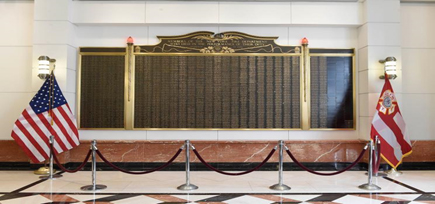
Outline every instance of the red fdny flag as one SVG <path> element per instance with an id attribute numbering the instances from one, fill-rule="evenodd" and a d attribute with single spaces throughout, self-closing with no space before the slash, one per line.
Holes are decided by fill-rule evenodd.
<path id="1" fill-rule="evenodd" d="M 377 134 L 381 142 L 381 156 L 388 164 L 395 168 L 401 163 L 403 158 L 413 152 L 409 138 L 405 134 L 406 126 L 400 111 L 395 94 L 389 81 L 387 73 L 385 75 L 385 83 L 379 98 L 376 109 L 377 110 L 372 121 L 371 132 L 371 139 L 374 139 Z"/>
<path id="2" fill-rule="evenodd" d="M 11 135 L 32 161 L 36 163 L 41 162 L 49 158 L 50 153 L 49 142 L 49 136 L 53 135 L 55 140 L 53 144 L 55 153 L 61 153 L 79 145 L 79 139 L 76 121 L 67 103 L 53 74 L 48 77 L 40 89 L 30 102 L 26 109 L 22 113 L 15 123 Z"/>

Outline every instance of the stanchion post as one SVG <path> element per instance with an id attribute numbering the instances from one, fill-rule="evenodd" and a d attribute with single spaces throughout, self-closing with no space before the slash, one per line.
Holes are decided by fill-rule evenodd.
<path id="1" fill-rule="evenodd" d="M 290 190 L 291 188 L 283 183 L 283 153 L 284 141 L 282 140 L 280 140 L 278 144 L 279 146 L 279 183 L 274 185 L 270 186 L 270 189 L 275 190 L 283 191 L 284 190 Z"/>
<path id="2" fill-rule="evenodd" d="M 53 154 L 55 154 L 51 151 L 53 148 L 54 138 L 55 137 L 51 135 L 49 138 L 50 151 L 49 164 L 49 175 L 47 176 L 41 176 L 40 179 L 50 179 L 62 177 L 62 175 L 58 174 L 54 174 L 55 169 L 54 171 Z"/>
<path id="3" fill-rule="evenodd" d="M 375 159 L 373 160 L 374 164 L 378 164 L 378 161 L 382 158 L 378 157 L 380 149 L 377 147 L 380 146 L 380 142 L 381 143 L 378 136 L 375 137 L 374 148 L 374 154 L 373 154 Z M 380 173 L 378 168 L 378 166 L 373 165 L 373 168 L 377 170 L 373 172 L 373 177 L 386 177 L 389 175 L 385 173 Z M 368 175 L 368 172 L 364 174 Z"/>
<path id="4" fill-rule="evenodd" d="M 380 160 L 381 159 L 380 156 L 379 157 L 377 156 L 381 154 L 379 153 L 380 149 L 377 147 L 380 147 L 380 144 L 381 142 L 378 136 L 376 134 L 375 139 L 375 149 L 374 153 L 376 160 L 374 161 L 377 165 Z M 379 169 L 376 169 L 376 171 L 374 175 L 372 176 L 377 177 L 387 177 L 387 174 L 385 173 L 381 173 L 380 174 Z M 380 166 L 374 166 L 374 168 L 377 168 Z"/>
<path id="5" fill-rule="evenodd" d="M 81 190 L 86 191 L 94 191 L 106 189 L 107 187 L 106 185 L 96 184 L 96 151 L 97 149 L 96 144 L 96 140 L 93 140 L 90 147 L 92 151 L 92 164 L 91 168 L 92 172 L 92 185 L 88 185 L 81 187 Z"/>
<path id="6" fill-rule="evenodd" d="M 373 159 L 374 145 L 372 139 L 369 144 L 369 159 L 368 176 L 368 183 L 360 185 L 359 187 L 360 189 L 369 190 L 378 190 L 382 189 L 378 186 L 372 183 L 373 171 Z M 367 147 L 368 146 L 364 147 L 367 148 Z"/>
<path id="7" fill-rule="evenodd" d="M 189 140 L 186 140 L 185 143 L 185 149 L 184 147 L 186 157 L 185 162 L 186 160 L 185 164 L 186 178 L 186 183 L 181 185 L 176 188 L 179 190 L 194 190 L 198 189 L 198 186 L 195 185 L 190 183 L 190 149 L 191 145 Z"/>

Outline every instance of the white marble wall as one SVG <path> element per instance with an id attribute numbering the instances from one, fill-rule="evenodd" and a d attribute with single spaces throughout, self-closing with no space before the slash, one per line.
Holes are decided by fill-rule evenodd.
<path id="1" fill-rule="evenodd" d="M 80 131 L 82 139 L 178 140 L 190 139 L 205 140 L 275 140 L 279 139 L 302 140 L 338 140 L 367 139 L 375 104 L 383 82 L 378 79 L 383 67 L 376 61 L 390 55 L 399 58 L 399 69 L 403 68 L 403 74 L 399 71 L 399 79 L 392 83 L 399 96 L 399 103 L 413 139 L 435 139 L 431 133 L 434 129 L 434 116 L 429 115 L 430 105 L 435 99 L 429 73 L 434 71 L 429 60 L 435 57 L 434 27 L 431 21 L 435 12 L 434 4 L 400 4 L 398 0 L 368 0 L 356 3 L 315 3 L 285 2 L 268 3 L 212 2 L 107 1 L 35 0 L 35 2 L 7 1 L 0 1 L 0 26 L 6 28 L 0 34 L 0 58 L 2 62 L 0 68 L 10 76 L 0 81 L 0 115 L 0 139 L 10 139 L 10 131 L 14 122 L 42 82 L 36 76 L 37 57 L 42 54 L 58 59 L 56 73 L 60 84 L 71 106 L 75 108 L 76 86 L 77 49 L 81 46 L 125 46 L 125 41 L 128 36 L 133 36 L 136 44 L 154 44 L 158 42 L 156 35 L 174 35 L 203 30 L 216 32 L 231 31 L 239 31 L 261 36 L 279 36 L 278 43 L 285 45 L 297 45 L 304 36 L 310 40 L 310 47 L 357 48 L 358 130 L 354 131 Z M 422 109 L 420 103 L 427 105 L 427 109 Z"/>
<path id="2" fill-rule="evenodd" d="M 196 31 L 210 31 L 214 32 L 233 31 L 237 31 L 244 32 L 255 35 L 270 36 L 279 36 L 277 43 L 285 45 L 295 45 L 300 44 L 301 38 L 305 37 L 312 39 L 309 46 L 318 47 L 353 48 L 357 47 L 357 28 L 345 26 L 324 26 L 320 27 L 311 25 L 302 26 L 284 25 L 192 25 L 120 25 L 107 24 L 98 26 L 90 25 L 78 25 L 77 30 L 77 37 L 76 41 L 78 46 L 125 46 L 126 37 L 133 36 L 135 40 L 135 44 L 154 44 L 158 43 L 157 35 L 178 35 Z M 288 140 L 297 140 L 336 139 L 341 140 L 356 139 L 357 135 L 357 131 L 256 131 L 115 131 L 80 131 L 81 137 L 87 139 L 99 138 L 116 139 L 127 139 L 172 140 L 194 139 L 199 140 L 277 140 L 281 139 Z"/>
<path id="3" fill-rule="evenodd" d="M 0 69 L 2 77 L 0 81 L 0 140 L 7 140 L 12 139 L 10 135 L 13 125 L 15 121 L 27 105 L 34 94 L 32 90 L 32 78 L 36 77 L 36 73 L 32 73 L 32 66 L 33 26 L 33 2 L 23 1 L 0 1 L 0 62 Z"/>
<path id="4" fill-rule="evenodd" d="M 81 15 L 76 15 L 71 19 L 77 26 L 77 34 L 76 38 L 77 46 L 125 46 L 125 41 L 128 36 L 133 36 L 136 44 L 154 44 L 158 43 L 157 35 L 179 35 L 197 31 L 210 31 L 214 32 L 233 31 L 238 31 L 260 36 L 279 36 L 277 43 L 285 45 L 298 45 L 303 37 L 311 39 L 310 46 L 317 47 L 354 48 L 358 46 L 357 33 L 357 27 L 361 20 L 361 3 L 322 3 L 318 4 L 308 3 L 281 3 L 200 2 L 102 2 L 77 2 L 73 3 L 76 14 L 79 10 Z M 110 139 L 116 139 L 181 140 L 185 139 L 206 140 L 300 140 L 333 139 L 344 140 L 357 138 L 358 131 L 214 131 L 80 131 L 81 137 L 85 139 L 101 138 Z M 127 15 L 121 11 L 131 11 Z M 110 12 L 110 16 L 103 15 Z"/>
<path id="5" fill-rule="evenodd" d="M 407 124 L 407 133 L 411 135 L 411 139 L 422 140 L 435 140 L 435 108 L 431 105 L 435 104 L 435 81 L 433 77 L 435 73 L 435 65 L 433 62 L 435 58 L 435 25 L 433 21 L 435 18 L 435 4 L 424 4 L 408 3 L 401 5 L 401 21 L 402 45 L 403 93 L 402 112 Z"/>
<path id="6" fill-rule="evenodd" d="M 33 48 L 32 61 L 34 72 L 36 72 L 38 63 L 37 58 L 42 55 L 45 55 L 56 60 L 56 67 L 55 72 L 57 80 L 69 104 L 73 111 L 75 110 L 76 90 L 77 47 L 75 42 L 77 26 L 70 21 L 74 13 L 72 0 L 34 0 L 33 44 Z M 38 77 L 33 77 L 33 90 L 36 91 L 40 88 L 41 81 Z"/>
<path id="7" fill-rule="evenodd" d="M 383 75 L 384 71 L 383 65 L 377 61 L 393 55 L 399 62 L 397 67 L 399 77 L 395 80 L 390 80 L 399 101 L 399 106 L 402 105 L 401 97 L 402 89 L 402 84 L 401 63 L 402 59 L 401 55 L 400 10 L 400 2 L 396 0 L 367 0 L 363 2 L 363 23 L 358 29 L 358 87 L 357 85 L 359 100 L 359 139 L 370 139 L 370 132 L 371 124 L 380 92 L 384 84 L 384 80 L 379 79 L 379 75 Z"/>
<path id="8" fill-rule="evenodd" d="M 73 5 L 75 12 L 72 18 L 72 22 L 76 24 L 171 24 L 215 24 L 274 25 L 288 24 L 303 25 L 348 25 L 359 26 L 362 20 L 361 9 L 361 3 L 324 3 L 272 2 L 209 2 L 155 1 L 146 2 L 142 1 L 128 1 L 124 2 L 118 1 L 102 1 L 88 2 L 74 1 Z"/>

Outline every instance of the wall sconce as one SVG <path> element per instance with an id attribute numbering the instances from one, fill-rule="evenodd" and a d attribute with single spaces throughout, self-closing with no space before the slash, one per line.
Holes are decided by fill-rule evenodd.
<path id="1" fill-rule="evenodd" d="M 50 68 L 52 68 L 51 70 L 53 70 L 54 69 L 56 60 L 55 59 L 51 59 L 47 56 L 40 56 L 38 59 L 39 63 L 38 68 L 38 77 L 43 80 L 44 80 L 48 78 L 50 74 Z"/>
<path id="2" fill-rule="evenodd" d="M 393 79 L 397 78 L 396 62 L 396 58 L 391 56 L 389 57 L 388 57 L 384 60 L 379 60 L 380 63 L 384 64 L 384 70 L 387 74 L 389 79 Z M 385 75 L 382 75 L 378 78 L 382 79 L 385 79 Z"/>

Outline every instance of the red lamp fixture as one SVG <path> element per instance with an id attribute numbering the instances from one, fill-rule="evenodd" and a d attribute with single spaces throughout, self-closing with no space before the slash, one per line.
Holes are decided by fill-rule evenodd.
<path id="1" fill-rule="evenodd" d="M 130 36 L 129 36 L 127 40 L 128 45 L 129 44 L 133 44 L 134 42 L 133 38 Z"/>
<path id="2" fill-rule="evenodd" d="M 307 38 L 305 36 L 302 40 L 302 45 L 308 45 L 308 41 L 309 42 Z"/>

